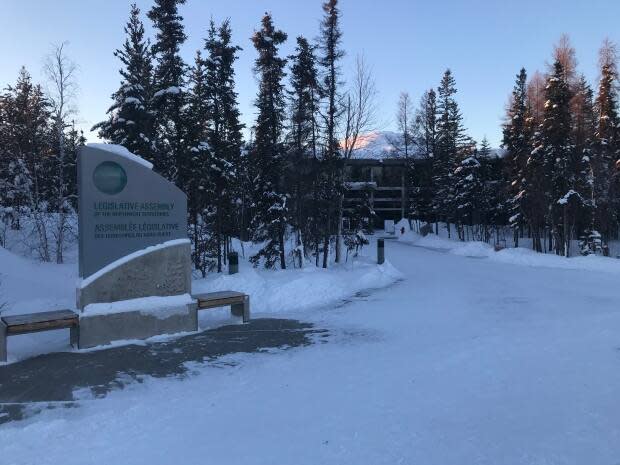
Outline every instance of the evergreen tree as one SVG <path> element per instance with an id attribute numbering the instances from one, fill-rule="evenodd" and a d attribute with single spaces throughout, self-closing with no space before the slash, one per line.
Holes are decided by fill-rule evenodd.
<path id="1" fill-rule="evenodd" d="M 228 250 L 228 238 L 241 227 L 232 219 L 238 217 L 234 210 L 236 202 L 241 196 L 239 180 L 241 172 L 242 125 L 239 120 L 240 116 L 234 82 L 234 64 L 237 58 L 237 53 L 241 48 L 231 43 L 232 37 L 230 23 L 227 19 L 217 29 L 211 21 L 208 37 L 205 42 L 206 59 L 208 115 L 207 140 L 210 148 L 207 166 L 209 170 L 208 174 L 213 188 L 211 206 L 214 220 L 213 232 L 217 250 L 217 259 L 218 273 L 222 270 L 222 258 Z"/>
<path id="2" fill-rule="evenodd" d="M 492 154 L 488 141 L 485 136 L 482 141 L 478 154 L 478 159 L 481 164 L 481 169 L 482 191 L 480 204 L 481 212 L 481 219 L 484 230 L 483 239 L 488 242 L 490 239 L 490 228 L 493 228 L 495 232 L 495 244 L 499 244 L 500 239 L 499 234 L 501 227 L 508 224 L 508 192 L 506 188 L 508 183 L 507 178 L 507 171 L 504 166 L 504 159 Z"/>
<path id="3" fill-rule="evenodd" d="M 437 140 L 437 118 L 438 114 L 436 94 L 433 88 L 425 91 L 420 101 L 420 107 L 416 115 L 416 130 L 422 154 L 427 158 L 433 158 L 436 150 Z"/>
<path id="4" fill-rule="evenodd" d="M 601 50 L 601 75 L 596 98 L 597 125 L 596 130 L 596 152 L 593 160 L 594 186 L 596 206 L 596 227 L 602 235 L 605 242 L 609 242 L 613 229 L 617 223 L 617 190 L 614 185 L 612 174 L 615 168 L 614 164 L 620 155 L 620 142 L 617 91 L 618 82 L 615 51 L 614 45 L 607 42 Z"/>
<path id="5" fill-rule="evenodd" d="M 575 193 L 571 188 L 574 183 L 574 174 L 571 170 L 571 160 L 574 149 L 572 142 L 572 123 L 570 109 L 571 94 L 562 64 L 557 60 L 554 65 L 553 75 L 549 76 L 545 95 L 546 101 L 543 122 L 540 129 L 540 142 L 537 148 L 542 152 L 545 176 L 545 185 L 549 203 L 548 220 L 557 254 L 563 253 L 568 256 L 570 235 L 568 219 L 568 212 L 570 197 Z"/>
<path id="6" fill-rule="evenodd" d="M 123 145 L 131 152 L 155 163 L 153 148 L 153 120 L 150 110 L 152 94 L 152 60 L 149 41 L 145 37 L 144 27 L 140 18 L 140 11 L 136 4 L 131 4 L 130 18 L 124 30 L 127 36 L 123 48 L 115 51 L 114 55 L 119 58 L 124 67 L 119 71 L 122 78 L 120 88 L 112 95 L 113 103 L 107 112 L 109 116 L 107 120 L 94 126 L 93 130 L 99 130 L 99 137 L 116 144 Z"/>
<path id="7" fill-rule="evenodd" d="M 433 173 L 434 195 L 433 204 L 436 216 L 443 218 L 447 222 L 448 233 L 450 237 L 450 223 L 454 216 L 454 185 L 452 179 L 453 171 L 459 162 L 457 158 L 457 153 L 464 139 L 464 130 L 462 124 L 462 116 L 455 97 L 457 91 L 455 81 L 449 68 L 444 74 L 438 89 L 438 102 L 437 107 L 438 115 L 436 149 L 433 162 Z"/>
<path id="8" fill-rule="evenodd" d="M 73 211 L 77 211 L 77 201 L 78 197 L 77 186 L 77 155 L 80 148 L 86 145 L 86 139 L 83 130 L 78 130 L 75 125 L 75 121 L 72 121 L 71 126 L 66 135 L 66 148 L 68 155 L 68 162 L 64 165 L 65 177 L 67 184 L 67 198 L 71 204 L 71 208 Z"/>
<path id="9" fill-rule="evenodd" d="M 154 117 L 154 149 L 155 153 L 154 166 L 158 172 L 182 187 L 186 181 L 183 177 L 191 171 L 191 158 L 187 156 L 187 148 L 183 142 L 183 129 L 185 125 L 183 108 L 185 103 L 184 87 L 185 81 L 185 64 L 179 53 L 181 45 L 185 42 L 186 37 L 182 23 L 182 18 L 178 12 L 178 7 L 186 2 L 183 0 L 155 0 L 155 4 L 147 14 L 152 21 L 157 33 L 152 49 L 156 64 L 154 72 L 153 87 L 153 93 L 151 105 Z"/>
<path id="10" fill-rule="evenodd" d="M 12 208 L 14 226 L 18 226 L 20 216 L 28 216 L 33 225 L 36 238 L 36 247 L 41 261 L 51 261 L 51 252 L 48 240 L 49 227 L 48 220 L 50 191 L 53 184 L 53 178 L 49 174 L 49 167 L 46 163 L 54 155 L 52 150 L 54 134 L 51 116 L 51 107 L 40 86 L 34 84 L 28 72 L 22 67 L 15 86 L 9 86 L 2 97 L 2 113 L 3 119 L 0 124 L 0 137 L 6 188 L 2 193 L 4 203 Z"/>
<path id="11" fill-rule="evenodd" d="M 574 200 L 579 200 L 577 211 L 574 204 L 572 211 L 572 222 L 580 240 L 580 248 L 582 253 L 593 253 L 599 251 L 600 247 L 595 237 L 599 235 L 594 226 L 594 215 L 596 206 L 594 198 L 594 177 L 592 167 L 592 161 L 595 151 L 595 142 L 596 120 L 593 101 L 593 92 L 583 75 L 581 76 L 576 85 L 575 95 L 572 100 L 573 118 L 573 138 L 575 146 L 575 152 L 571 169 L 575 174 L 575 182 L 573 188 L 578 195 Z"/>
<path id="12" fill-rule="evenodd" d="M 188 161 L 187 168 L 191 168 L 180 177 L 184 180 L 183 188 L 188 194 L 189 236 L 192 242 L 192 260 L 195 268 L 201 272 L 203 276 L 215 266 L 212 258 L 216 253 L 211 230 L 212 225 L 210 219 L 213 215 L 213 211 L 209 207 L 213 202 L 216 195 L 212 180 L 209 175 L 209 159 L 211 150 L 207 141 L 209 112 L 208 97 L 208 82 L 205 67 L 205 61 L 198 50 L 189 77 L 189 86 L 186 98 L 187 103 L 184 109 L 185 115 L 184 142 L 188 149 L 187 153 Z"/>
<path id="13" fill-rule="evenodd" d="M 463 146 L 460 152 L 461 160 L 453 174 L 452 181 L 454 184 L 454 199 L 457 224 L 471 227 L 481 223 L 481 206 L 483 190 L 483 186 L 481 176 L 481 164 L 479 160 L 475 142 L 473 140 Z M 465 240 L 464 230 L 460 228 L 459 235 L 461 240 Z M 484 150 L 488 150 L 488 145 L 486 145 Z"/>
<path id="14" fill-rule="evenodd" d="M 322 53 L 319 62 L 324 69 L 323 91 L 326 98 L 325 121 L 325 145 L 322 162 L 324 175 L 321 181 L 322 191 L 322 197 L 327 205 L 327 217 L 325 223 L 325 231 L 323 249 L 323 268 L 327 268 L 330 239 L 333 228 L 332 222 L 341 217 L 339 210 L 342 208 L 341 195 L 343 188 L 343 165 L 337 133 L 337 127 L 341 109 L 339 103 L 338 89 L 340 84 L 340 62 L 344 56 L 344 52 L 341 48 L 342 34 L 339 23 L 340 13 L 338 6 L 338 0 L 327 0 L 323 5 L 324 16 L 321 23 L 320 40 L 320 46 Z M 337 224 L 336 229 L 336 262 L 340 261 L 341 224 Z"/>
<path id="15" fill-rule="evenodd" d="M 317 157 L 318 133 L 319 129 L 317 120 L 320 101 L 320 91 L 318 74 L 314 49 L 303 36 L 298 36 L 297 41 L 296 53 L 290 57 L 291 63 L 291 90 L 289 94 L 290 124 L 288 139 L 289 148 L 288 152 L 287 174 L 289 190 L 293 195 L 294 204 L 290 210 L 295 213 L 291 217 L 291 223 L 295 231 L 295 254 L 298 265 L 302 268 L 306 245 L 314 246 L 319 239 L 317 226 L 321 220 L 311 213 L 318 211 L 317 206 L 312 199 L 317 198 L 314 194 L 316 189 L 315 168 Z"/>
<path id="16" fill-rule="evenodd" d="M 284 240 L 287 224 L 287 197 L 282 188 L 284 166 L 283 162 L 284 150 L 282 139 L 285 110 L 285 98 L 283 80 L 285 73 L 284 68 L 287 60 L 278 56 L 278 47 L 285 42 L 287 35 L 283 31 L 275 29 L 271 15 L 267 13 L 263 18 L 261 29 L 254 34 L 252 41 L 259 55 L 255 62 L 255 72 L 259 79 L 259 91 L 256 102 L 258 113 L 255 129 L 255 139 L 251 154 L 251 160 L 255 177 L 253 181 L 254 189 L 253 217 L 251 227 L 254 242 L 265 244 L 250 260 L 256 266 L 262 258 L 266 268 L 273 268 L 279 259 L 281 269 L 286 268 Z"/>
<path id="17" fill-rule="evenodd" d="M 435 221 L 433 205 L 434 188 L 433 181 L 433 170 L 435 163 L 435 159 L 437 136 L 437 104 L 435 91 L 431 88 L 422 95 L 415 119 L 415 127 L 413 140 L 417 147 L 417 153 L 422 160 L 419 162 L 413 158 L 409 160 L 407 172 L 408 176 L 408 190 L 411 199 L 410 212 L 413 217 L 427 221 Z"/>
<path id="18" fill-rule="evenodd" d="M 510 174 L 508 190 L 510 196 L 508 208 L 510 213 L 509 221 L 513 231 L 514 244 L 518 247 L 519 234 L 524 222 L 524 217 L 522 201 L 523 176 L 527 159 L 531 150 L 531 139 L 532 135 L 531 120 L 527 103 L 527 74 L 523 67 L 516 79 L 507 114 L 507 121 L 503 129 L 503 146 L 507 153 L 506 157 Z"/>
<path id="19" fill-rule="evenodd" d="M 543 252 L 542 242 L 548 206 L 548 199 L 546 193 L 546 182 L 544 166 L 542 135 L 540 128 L 533 134 L 533 145 L 534 147 L 526 161 L 521 183 L 521 189 L 517 198 L 520 204 L 524 221 L 528 224 L 532 238 L 532 245 L 534 250 L 538 252 Z"/>

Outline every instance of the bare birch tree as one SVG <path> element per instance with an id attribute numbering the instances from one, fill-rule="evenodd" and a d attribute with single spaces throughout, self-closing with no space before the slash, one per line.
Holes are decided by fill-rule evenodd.
<path id="1" fill-rule="evenodd" d="M 359 136 L 374 129 L 376 123 L 377 107 L 377 91 L 375 82 L 371 69 L 367 64 L 363 55 L 357 55 L 355 73 L 351 87 L 343 98 L 343 105 L 344 111 L 342 123 L 342 147 L 344 162 L 350 159 L 358 141 Z M 342 229 L 344 192 L 339 194 L 338 205 L 338 218 L 336 244 L 336 255 L 335 260 L 338 264 L 342 259 Z"/>
<path id="2" fill-rule="evenodd" d="M 358 55 L 356 59 L 355 73 L 351 88 L 344 96 L 344 109 L 342 146 L 345 160 L 350 159 L 358 141 L 359 136 L 374 129 L 376 124 L 377 106 L 377 91 L 375 81 L 372 74 L 372 70 L 368 65 L 363 55 Z"/>
<path id="3" fill-rule="evenodd" d="M 415 120 L 413 105 L 410 96 L 408 92 L 401 92 L 398 102 L 397 108 L 396 121 L 398 130 L 402 139 L 400 144 L 396 144 L 392 143 L 398 150 L 403 152 L 405 157 L 408 158 L 413 145 Z"/>
<path id="4" fill-rule="evenodd" d="M 56 263 L 63 263 L 63 251 L 65 244 L 66 234 L 70 226 L 69 221 L 69 216 L 72 210 L 70 199 L 70 193 L 68 189 L 67 168 L 68 163 L 66 145 L 66 136 L 65 131 L 69 126 L 69 121 L 76 112 L 75 102 L 78 88 L 76 79 L 77 65 L 66 55 L 65 48 L 68 43 L 64 42 L 56 46 L 47 58 L 44 65 L 44 70 L 49 83 L 48 98 L 51 109 L 55 139 L 56 159 L 54 198 L 55 208 L 58 209 L 53 228 L 56 252 Z"/>

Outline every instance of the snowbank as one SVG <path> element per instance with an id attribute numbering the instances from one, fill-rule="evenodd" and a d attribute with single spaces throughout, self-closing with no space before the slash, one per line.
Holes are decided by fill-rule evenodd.
<path id="1" fill-rule="evenodd" d="M 498 252 L 489 244 L 477 241 L 465 242 L 440 237 L 434 234 L 430 234 L 424 237 L 412 231 L 406 231 L 405 235 L 399 235 L 398 240 L 402 242 L 422 247 L 444 251 L 450 254 L 469 257 L 484 258 L 497 262 L 514 264 L 524 266 L 594 271 L 620 274 L 620 260 L 612 258 L 593 255 L 588 256 L 564 257 L 553 254 L 541 254 L 525 248 L 507 248 Z"/>
<path id="2" fill-rule="evenodd" d="M 140 164 L 149 169 L 152 169 L 153 167 L 152 163 L 132 153 L 126 148 L 120 145 L 100 143 L 88 143 L 87 146 L 113 153 L 129 160 Z"/>
<path id="3" fill-rule="evenodd" d="M 244 262 L 239 274 L 229 275 L 217 275 L 193 282 L 193 293 L 211 292 L 225 290 L 233 290 L 248 293 L 251 297 L 252 313 L 279 313 L 303 311 L 316 307 L 337 303 L 363 290 L 386 287 L 402 278 L 402 274 L 387 261 L 382 265 L 378 265 L 365 258 L 354 263 L 335 266 L 326 270 L 312 266 L 302 269 L 271 271 L 256 269 Z"/>
<path id="4" fill-rule="evenodd" d="M 584 270 L 620 274 L 620 260 L 615 258 L 605 257 L 595 255 L 583 256 L 579 256 L 567 258 L 551 254 L 541 254 L 529 249 L 521 248 L 515 248 L 511 249 L 505 249 L 489 256 L 494 261 L 506 263 L 512 263 L 526 266 L 555 268 L 575 270 Z"/>
<path id="5" fill-rule="evenodd" d="M 77 276 L 77 268 L 75 264 L 63 264 L 43 263 L 19 256 L 0 246 L 0 305 L 7 304 L 2 310 L 3 315 L 67 308 L 72 308 L 75 303 L 75 288 L 74 284 Z"/>

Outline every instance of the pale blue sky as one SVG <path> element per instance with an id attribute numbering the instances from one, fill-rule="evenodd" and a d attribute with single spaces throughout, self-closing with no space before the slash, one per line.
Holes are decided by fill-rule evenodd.
<path id="1" fill-rule="evenodd" d="M 521 1 L 477 0 L 410 1 L 400 0 L 341 0 L 343 39 L 348 56 L 343 64 L 344 75 L 350 75 L 356 54 L 363 53 L 373 67 L 379 93 L 381 129 L 393 129 L 396 103 L 400 91 L 407 90 L 416 101 L 425 89 L 436 86 L 446 66 L 453 70 L 459 91 L 458 97 L 470 135 L 479 140 L 486 134 L 494 146 L 499 144 L 501 134 L 500 125 L 505 103 L 519 68 L 524 65 L 529 72 L 546 67 L 553 45 L 564 31 L 569 34 L 576 49 L 580 69 L 593 83 L 597 76 L 596 64 L 598 48 L 605 36 L 620 42 L 620 2 L 616 0 L 525 0 Z M 110 102 L 109 95 L 119 86 L 118 63 L 112 53 L 124 40 L 123 27 L 128 15 L 130 1 L 114 0 L 2 0 L 0 20 L 0 86 L 14 82 L 20 65 L 25 65 L 37 80 L 41 79 L 43 58 L 53 43 L 69 41 L 68 53 L 79 66 L 79 123 L 85 128 L 102 119 Z M 181 52 L 189 63 L 200 46 L 210 17 L 220 20 L 230 16 L 236 43 L 244 48 L 237 64 L 237 85 L 244 122 L 250 125 L 254 117 L 252 103 L 257 88 L 252 72 L 252 64 L 255 54 L 249 39 L 265 11 L 271 11 L 277 26 L 289 34 L 289 40 L 282 53 L 290 54 L 296 35 L 316 38 L 321 14 L 321 0 L 188 0 L 181 10 L 189 39 Z M 138 0 L 144 14 L 152 4 L 151 0 Z"/>

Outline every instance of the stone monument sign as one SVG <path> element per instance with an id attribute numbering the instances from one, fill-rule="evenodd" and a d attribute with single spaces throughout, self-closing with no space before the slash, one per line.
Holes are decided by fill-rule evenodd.
<path id="1" fill-rule="evenodd" d="M 81 150 L 78 160 L 79 209 L 79 274 L 81 278 L 86 278 L 118 259 L 150 246 L 176 239 L 187 238 L 187 199 L 182 191 L 152 170 L 152 165 L 121 147 L 104 144 L 90 144 Z"/>
<path id="2" fill-rule="evenodd" d="M 187 200 L 185 194 L 174 185 L 153 171 L 150 163 L 134 155 L 121 146 L 102 144 L 90 144 L 80 150 L 78 157 L 79 259 L 79 283 L 77 291 L 77 306 L 83 311 L 80 315 L 79 347 L 90 347 L 121 339 L 141 339 L 160 334 L 197 330 L 196 305 L 191 296 L 191 249 L 187 234 Z"/>

